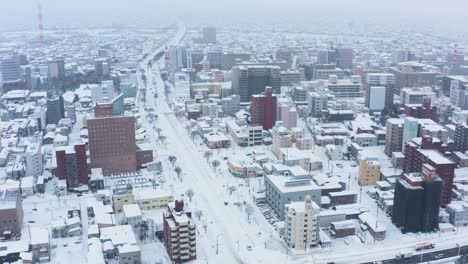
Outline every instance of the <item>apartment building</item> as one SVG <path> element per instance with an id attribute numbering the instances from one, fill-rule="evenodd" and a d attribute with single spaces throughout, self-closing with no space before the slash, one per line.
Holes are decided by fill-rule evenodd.
<path id="1" fill-rule="evenodd" d="M 295 249 L 304 249 L 311 248 L 318 245 L 319 241 L 318 232 L 318 225 L 317 225 L 320 208 L 312 199 L 308 194 L 303 201 L 293 202 L 285 206 L 285 233 L 284 238 L 288 246 Z"/>

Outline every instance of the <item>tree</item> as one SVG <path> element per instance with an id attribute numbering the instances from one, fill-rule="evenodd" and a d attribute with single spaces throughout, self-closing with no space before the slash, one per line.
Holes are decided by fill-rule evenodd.
<path id="1" fill-rule="evenodd" d="M 157 132 L 159 138 L 161 135 L 162 129 L 158 127 L 156 129 L 155 127 L 156 134 Z"/>
<path id="2" fill-rule="evenodd" d="M 203 215 L 203 211 L 202 211 L 198 209 L 196 210 L 195 210 L 194 214 L 198 219 L 199 221 L 200 219 Z"/>
<path id="3" fill-rule="evenodd" d="M 213 160 L 212 162 L 213 170 L 216 171 L 216 168 L 220 165 L 220 161 L 218 160 Z"/>
<path id="4" fill-rule="evenodd" d="M 192 130 L 190 133 L 192 140 L 193 142 L 195 139 L 195 138 L 198 134 L 199 133 L 195 130 Z"/>
<path id="5" fill-rule="evenodd" d="M 181 176 L 182 169 L 178 166 L 176 167 L 175 167 L 174 171 L 175 171 L 179 179 L 181 179 L 180 174 Z"/>
<path id="6" fill-rule="evenodd" d="M 212 151 L 208 150 L 206 152 L 205 150 L 204 157 L 206 158 L 207 162 L 208 162 L 212 155 L 213 154 Z"/>
<path id="7" fill-rule="evenodd" d="M 185 193 L 189 199 L 190 203 L 191 202 L 194 195 L 194 193 L 193 189 L 187 189 Z"/>
<path id="8" fill-rule="evenodd" d="M 166 139 L 166 136 L 161 135 L 161 136 L 158 137 L 158 138 L 161 142 L 163 145 Z"/>
<path id="9" fill-rule="evenodd" d="M 250 204 L 246 204 L 245 208 L 245 212 L 246 212 L 248 219 L 249 224 L 250 222 L 250 218 L 253 213 L 253 209 L 251 205 Z"/>
<path id="10" fill-rule="evenodd" d="M 173 167 L 177 159 L 175 156 L 171 155 L 168 157 L 168 159 L 172 165 Z"/>
<path id="11" fill-rule="evenodd" d="M 232 195 L 233 192 L 237 190 L 236 186 L 230 186 L 228 189 L 230 195 Z"/>

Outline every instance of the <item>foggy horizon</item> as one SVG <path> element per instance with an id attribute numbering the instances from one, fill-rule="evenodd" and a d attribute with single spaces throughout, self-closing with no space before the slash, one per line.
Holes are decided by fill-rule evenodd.
<path id="1" fill-rule="evenodd" d="M 63 26 L 84 27 L 109 26 L 113 24 L 120 24 L 130 26 L 158 27 L 167 25 L 167 20 L 181 19 L 189 25 L 208 24 L 221 26 L 226 24 L 245 23 L 268 23 L 274 26 L 279 25 L 284 21 L 295 23 L 307 27 L 307 23 L 323 22 L 333 24 L 341 24 L 354 23 L 358 25 L 397 26 L 439 31 L 466 30 L 457 26 L 462 24 L 467 13 L 463 10 L 468 9 L 468 2 L 460 0 L 439 1 L 433 0 L 428 1 L 418 0 L 409 2 L 404 0 L 388 1 L 356 0 L 313 1 L 299 0 L 286 1 L 272 0 L 255 0 L 225 1 L 203 0 L 194 2 L 187 0 L 177 0 L 169 2 L 145 0 L 130 3 L 122 0 L 112 1 L 108 0 L 98 1 L 85 0 L 81 1 L 65 1 L 53 0 L 33 1 L 21 0 L 7 3 L 2 0 L 3 14 L 9 14 L 0 16 L 0 31 L 6 31 L 20 29 L 35 30 L 38 26 L 38 3 L 42 5 L 43 23 L 45 30 Z"/>

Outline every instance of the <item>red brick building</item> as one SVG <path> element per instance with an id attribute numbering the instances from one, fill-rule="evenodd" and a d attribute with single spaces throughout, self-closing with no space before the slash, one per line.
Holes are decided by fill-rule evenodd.
<path id="1" fill-rule="evenodd" d="M 102 168 L 104 174 L 132 172 L 137 170 L 137 166 L 135 132 L 135 118 L 131 116 L 110 116 L 108 117 L 100 117 L 87 120 L 89 142 L 90 158 L 91 167 L 96 168 Z"/>
<path id="2" fill-rule="evenodd" d="M 168 205 L 168 210 L 163 215 L 163 223 L 164 243 L 169 256 L 173 263 L 181 263 L 191 261 L 196 259 L 196 227 L 194 221 L 193 222 L 191 212 L 184 211 L 184 202 L 181 200 L 176 200 L 175 202 Z"/>
<path id="3" fill-rule="evenodd" d="M 252 95 L 251 102 L 251 116 L 252 124 L 257 124 L 262 125 L 264 130 L 271 129 L 274 125 L 276 121 L 276 115 L 277 97 L 271 93 L 273 92 L 272 87 L 266 86 L 264 94 L 256 95 Z"/>
<path id="4" fill-rule="evenodd" d="M 86 149 L 86 144 L 77 144 L 73 146 L 59 147 L 56 150 L 57 171 L 56 173 L 59 179 L 66 179 L 68 188 L 73 188 L 77 187 L 81 184 L 86 185 L 88 184 L 88 177 L 89 171 L 87 162 Z"/>
<path id="5" fill-rule="evenodd" d="M 422 165 L 426 163 L 435 168 L 436 172 L 443 180 L 443 187 L 440 202 L 441 206 L 444 207 L 449 204 L 452 198 L 452 191 L 455 166 L 457 165 L 440 153 L 445 153 L 446 147 L 439 144 L 432 144 L 432 138 L 428 137 L 424 137 L 420 145 L 418 145 L 414 142 L 407 142 L 405 145 L 405 159 L 404 172 L 421 172 L 422 169 Z"/>
<path id="6" fill-rule="evenodd" d="M 423 104 L 405 104 L 404 109 L 405 107 L 405 115 L 408 116 L 421 119 L 431 119 L 436 122 L 438 122 L 437 110 L 436 106 L 431 105 L 431 98 L 426 96 L 423 100 Z"/>

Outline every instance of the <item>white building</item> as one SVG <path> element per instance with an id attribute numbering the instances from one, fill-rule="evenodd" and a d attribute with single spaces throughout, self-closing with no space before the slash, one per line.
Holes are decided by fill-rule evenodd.
<path id="1" fill-rule="evenodd" d="M 318 227 L 317 223 L 320 210 L 319 206 L 314 202 L 312 200 L 310 196 L 306 196 L 304 201 L 290 203 L 285 206 L 285 234 L 284 238 L 288 246 L 295 249 L 304 249 L 313 247 L 317 245 L 319 241 L 318 236 Z"/>
<path id="2" fill-rule="evenodd" d="M 94 103 L 98 103 L 109 102 L 114 98 L 114 92 L 113 81 L 111 80 L 104 80 L 106 81 L 102 81 L 101 85 L 90 85 L 91 91 L 92 102 Z"/>
<path id="3" fill-rule="evenodd" d="M 318 117 L 322 115 L 322 111 L 326 109 L 327 107 L 327 97 L 324 95 L 320 94 L 316 92 L 308 92 L 306 96 L 308 105 L 308 111 L 310 115 Z"/>
<path id="4" fill-rule="evenodd" d="M 176 103 L 181 104 L 190 99 L 190 77 L 188 74 L 181 72 L 175 72 L 173 80 L 174 80 L 173 95 Z"/>
<path id="5" fill-rule="evenodd" d="M 425 97 L 429 97 L 431 98 L 431 102 L 435 102 L 436 96 L 436 94 L 432 91 L 431 87 L 426 87 L 422 88 L 402 88 L 400 91 L 400 95 L 401 103 L 404 104 L 422 104 Z"/>
<path id="6" fill-rule="evenodd" d="M 25 153 L 26 165 L 26 176 L 38 176 L 42 175 L 43 165 L 43 160 L 41 148 L 41 143 L 39 142 L 30 142 L 27 148 Z"/>
<path id="7" fill-rule="evenodd" d="M 124 205 L 123 206 L 123 211 L 125 218 L 126 222 L 133 227 L 136 227 L 140 225 L 142 221 L 142 213 L 138 204 L 126 204 Z"/>
<path id="8" fill-rule="evenodd" d="M 372 111 L 380 111 L 384 109 L 385 108 L 385 104 L 386 88 L 383 86 L 372 86 L 368 89 L 370 89 L 369 102 L 369 109 Z"/>

